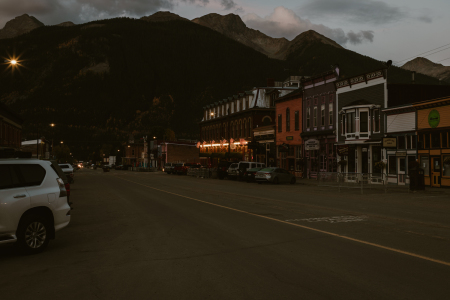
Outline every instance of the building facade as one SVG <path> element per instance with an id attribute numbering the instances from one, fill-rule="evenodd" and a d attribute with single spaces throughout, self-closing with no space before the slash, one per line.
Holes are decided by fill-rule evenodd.
<path id="1" fill-rule="evenodd" d="M 450 106 L 450 97 L 442 98 L 412 104 L 417 112 L 417 123 L 418 153 L 420 166 L 424 171 L 425 181 L 425 185 L 433 187 L 450 187 Z"/>
<path id="2" fill-rule="evenodd" d="M 301 133 L 302 131 L 302 104 L 303 92 L 301 88 L 276 100 L 276 138 L 277 160 L 277 166 L 287 170 L 297 177 L 302 177 L 304 168 L 303 155 L 303 149 Z"/>
<path id="3" fill-rule="evenodd" d="M 381 117 L 381 110 L 387 106 L 387 69 L 385 68 L 348 78 L 339 80 L 335 82 L 337 107 L 335 115 L 335 125 L 337 136 L 337 160 L 342 161 L 340 164 L 340 171 L 347 173 L 381 173 L 385 171 L 377 163 L 384 159 L 381 142 L 385 131 L 384 124 Z"/>
<path id="4" fill-rule="evenodd" d="M 273 82 L 271 87 L 256 87 L 251 90 L 239 93 L 204 107 L 203 118 L 199 125 L 200 127 L 200 141 L 198 144 L 200 151 L 200 157 L 208 160 L 208 164 L 215 165 L 219 160 L 223 159 L 241 161 L 252 161 L 269 162 L 273 158 L 275 151 L 270 151 L 271 145 L 275 143 L 273 138 L 259 140 L 261 147 L 251 148 L 247 147 L 249 142 L 255 141 L 254 131 L 259 132 L 258 128 L 265 127 L 270 131 L 269 127 L 274 125 L 275 119 L 275 99 L 291 92 L 298 88 L 294 87 L 283 87 L 277 82 Z M 268 154 L 262 147 L 269 148 Z M 264 131 L 263 133 L 256 136 L 267 135 Z"/>
<path id="5" fill-rule="evenodd" d="M 388 184 L 408 185 L 410 183 L 409 170 L 415 166 L 417 158 L 416 114 L 416 112 L 412 104 L 411 104 L 383 109 L 385 117 L 386 138 L 385 136 L 383 146 L 386 149 L 387 163 L 386 171 L 388 176 Z"/>
<path id="6" fill-rule="evenodd" d="M 301 135 L 304 141 L 305 164 L 308 177 L 316 177 L 318 172 L 336 172 L 337 169 L 335 144 L 336 140 L 336 136 L 335 132 L 336 128 L 335 116 L 336 110 L 336 94 L 335 81 L 339 79 L 339 67 L 335 66 L 330 70 L 319 75 L 303 80 L 303 131 Z"/>

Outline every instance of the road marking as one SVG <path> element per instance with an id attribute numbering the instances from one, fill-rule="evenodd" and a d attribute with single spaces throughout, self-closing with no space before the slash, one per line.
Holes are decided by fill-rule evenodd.
<path id="1" fill-rule="evenodd" d="M 284 220 L 287 222 L 303 221 L 310 222 L 323 222 L 336 223 L 349 222 L 366 221 L 368 218 L 368 216 L 362 215 L 360 216 L 338 216 L 330 217 L 314 218 L 298 219 L 294 219 Z"/>
<path id="2" fill-rule="evenodd" d="M 190 197 L 163 190 L 144 184 L 130 180 L 119 178 L 125 181 L 131 182 L 148 188 L 169 194 L 211 205 L 247 214 L 261 218 L 263 218 L 278 222 L 305 229 L 340 238 L 363 244 L 398 253 L 425 260 L 443 265 L 450 266 L 450 262 L 448 262 L 436 259 L 409 252 L 389 247 L 346 236 L 326 231 L 306 226 L 277 219 L 266 216 L 248 212 L 241 210 L 221 205 Z"/>

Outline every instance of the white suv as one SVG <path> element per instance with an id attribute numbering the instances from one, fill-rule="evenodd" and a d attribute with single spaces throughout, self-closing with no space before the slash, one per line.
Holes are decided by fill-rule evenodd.
<path id="1" fill-rule="evenodd" d="M 231 179 L 235 180 L 237 179 L 242 180 L 243 174 L 249 169 L 259 167 L 265 168 L 265 164 L 263 163 L 255 162 L 241 161 L 238 163 L 234 163 L 230 165 L 227 172 L 228 178 Z"/>
<path id="2" fill-rule="evenodd" d="M 66 188 L 57 171 L 58 165 L 49 161 L 33 159 L 0 159 L 0 244 L 15 242 L 22 252 L 29 254 L 41 252 L 47 245 L 50 239 L 55 238 L 55 232 L 67 226 L 70 221 L 70 207 L 68 203 Z"/>

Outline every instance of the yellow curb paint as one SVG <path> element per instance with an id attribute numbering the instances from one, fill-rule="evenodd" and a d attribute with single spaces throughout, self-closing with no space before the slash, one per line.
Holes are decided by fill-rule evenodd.
<path id="1" fill-rule="evenodd" d="M 443 261 L 401 250 L 377 244 L 345 236 L 321 230 L 306 226 L 285 221 L 276 219 L 269 217 L 256 214 L 229 207 L 209 202 L 186 196 L 163 190 L 159 189 L 141 183 L 121 178 L 120 179 L 140 185 L 144 186 L 151 189 L 170 194 L 203 203 L 239 212 L 262 218 L 263 218 L 297 227 L 321 233 L 332 236 L 341 238 L 363 244 L 383 249 L 402 254 L 432 262 L 448 266 L 450 267 L 450 262 Z"/>

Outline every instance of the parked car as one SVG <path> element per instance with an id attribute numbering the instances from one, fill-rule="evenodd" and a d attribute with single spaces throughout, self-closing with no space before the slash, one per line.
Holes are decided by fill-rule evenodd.
<path id="1" fill-rule="evenodd" d="M 103 165 L 102 168 L 103 172 L 110 172 L 111 167 L 108 165 Z"/>
<path id="2" fill-rule="evenodd" d="M 229 168 L 232 163 L 233 162 L 225 161 L 220 161 L 218 165 L 217 172 L 217 174 L 219 179 L 223 179 L 226 178 L 228 173 L 227 172 Z"/>
<path id="3" fill-rule="evenodd" d="M 67 192 L 64 181 L 52 165 L 51 161 L 32 159 L 0 159 L 0 244 L 15 243 L 19 250 L 26 254 L 34 254 L 43 251 L 47 246 L 50 240 L 55 238 L 55 232 L 67 226 L 71 218 L 70 213 L 71 209 L 68 202 Z"/>
<path id="4" fill-rule="evenodd" d="M 176 163 L 173 170 L 173 173 L 181 175 L 187 175 L 187 172 L 189 168 L 201 168 L 201 164 L 199 163 Z"/>
<path id="5" fill-rule="evenodd" d="M 247 170 L 251 168 L 260 167 L 264 168 L 266 164 L 257 162 L 240 161 L 242 162 L 231 164 L 227 172 L 228 178 L 230 179 L 237 180 L 235 179 L 243 180 L 244 178 L 244 174 Z"/>
<path id="6" fill-rule="evenodd" d="M 249 169 L 245 172 L 244 173 L 244 180 L 248 182 L 254 182 L 255 180 L 255 176 L 257 172 L 263 169 L 262 167 L 256 167 L 258 168 L 253 168 Z"/>
<path id="7" fill-rule="evenodd" d="M 284 169 L 275 167 L 271 167 L 267 168 L 264 168 L 257 172 L 255 176 L 255 179 L 258 183 L 269 182 L 276 184 L 280 183 L 285 182 L 293 184 L 296 182 L 296 177 L 288 171 Z"/>
<path id="8" fill-rule="evenodd" d="M 68 180 L 70 184 L 73 184 L 74 182 L 74 171 L 71 165 L 67 163 L 63 164 L 59 164 L 60 168 L 63 170 L 64 174 L 66 174 Z"/>
<path id="9" fill-rule="evenodd" d="M 169 163 L 165 163 L 163 168 L 163 172 L 168 173 L 166 174 L 170 174 L 173 173 L 174 169 L 175 163 L 167 162 Z"/>

